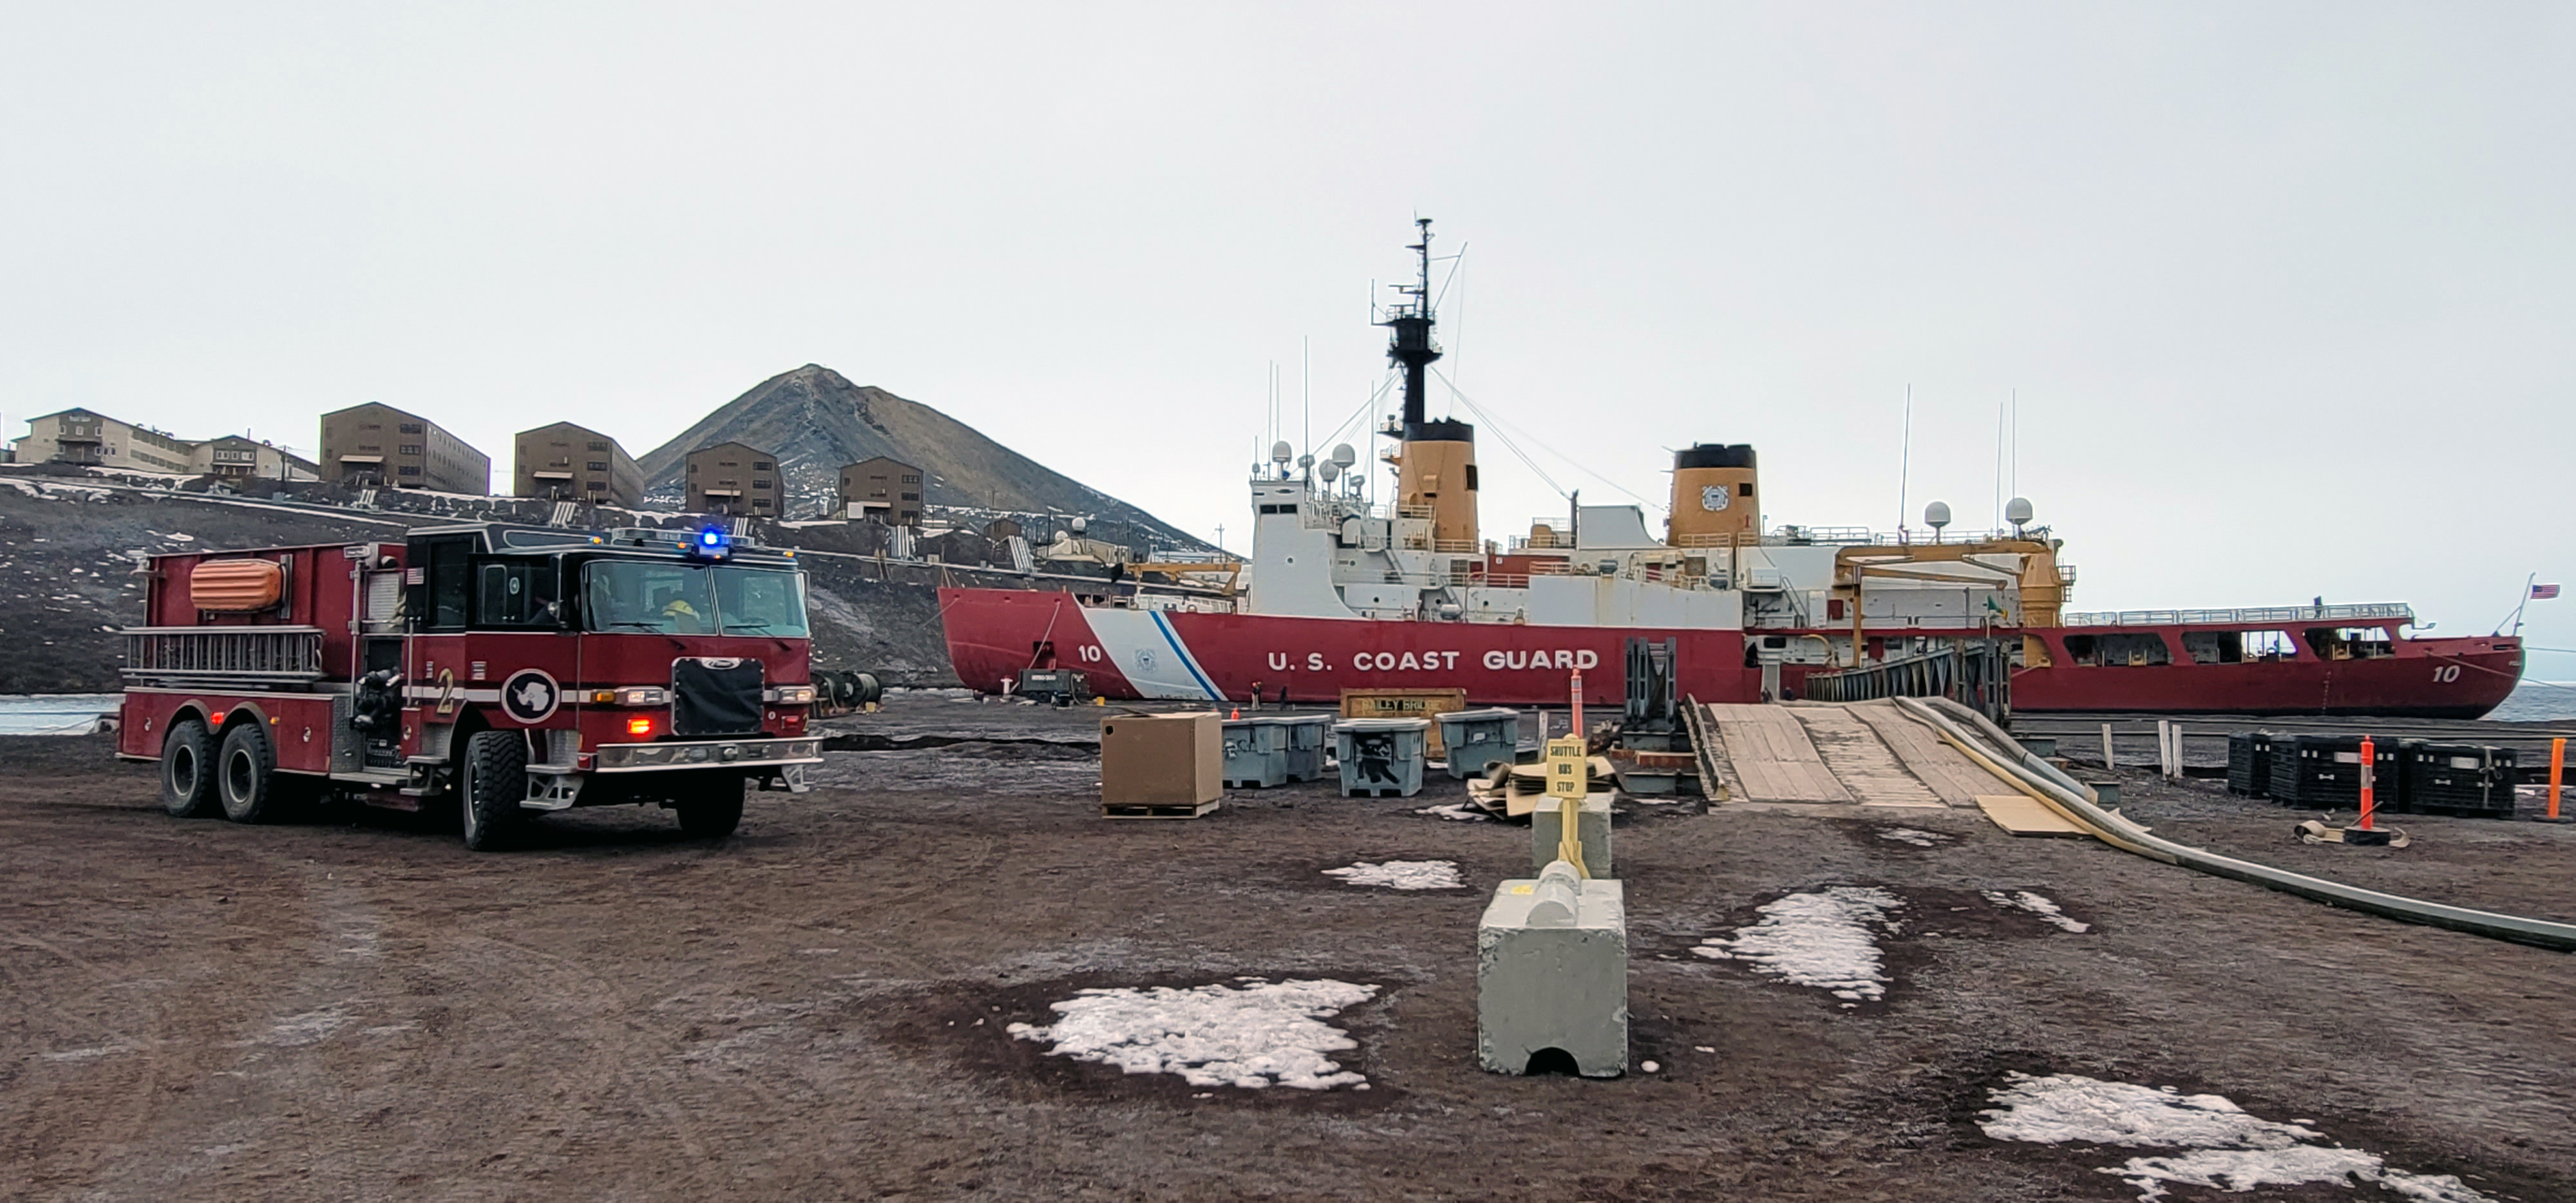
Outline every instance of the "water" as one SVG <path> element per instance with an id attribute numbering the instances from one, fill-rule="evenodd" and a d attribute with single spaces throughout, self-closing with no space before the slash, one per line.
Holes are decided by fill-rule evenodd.
<path id="1" fill-rule="evenodd" d="M 87 733 L 101 714 L 113 714 L 118 708 L 120 694 L 40 694 L 36 695 L 0 695 L 0 735 L 77 735 Z"/>
<path id="2" fill-rule="evenodd" d="M 2485 717 L 2497 721 L 2541 721 L 2576 720 L 2576 682 L 2547 682 L 2531 679 L 2522 680 L 2505 701 Z"/>

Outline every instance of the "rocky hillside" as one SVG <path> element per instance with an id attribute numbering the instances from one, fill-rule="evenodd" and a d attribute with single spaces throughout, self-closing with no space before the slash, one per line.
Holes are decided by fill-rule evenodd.
<path id="1" fill-rule="evenodd" d="M 810 364 L 763 382 L 639 459 L 651 498 L 670 505 L 679 503 L 686 452 L 730 440 L 774 452 L 787 481 L 785 504 L 790 518 L 821 517 L 836 501 L 838 468 L 883 454 L 925 469 L 925 503 L 968 519 L 985 514 L 1090 516 L 1096 531 L 1131 525 L 1138 543 L 1205 551 L 1208 545 L 1142 511 L 1041 465 L 932 408 L 872 386 L 856 386 L 832 369 Z"/>
<path id="2" fill-rule="evenodd" d="M 355 540 L 401 539 L 409 527 L 476 520 L 534 521 L 506 499 L 479 499 L 410 512 L 399 509 L 357 511 L 311 499 L 274 502 L 186 492 L 78 473 L 23 469 L 0 471 L 0 647 L 0 693 L 112 691 L 121 686 L 119 629 L 141 619 L 141 580 L 133 571 L 146 553 Z M 943 570 L 963 584 L 1006 580 L 967 569 L 896 565 L 826 551 L 808 558 L 815 661 L 821 667 L 867 669 L 896 684 L 954 685 L 939 618 L 935 584 Z"/>

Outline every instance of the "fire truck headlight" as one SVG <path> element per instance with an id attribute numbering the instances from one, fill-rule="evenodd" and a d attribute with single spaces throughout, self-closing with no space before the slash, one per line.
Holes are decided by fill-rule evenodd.
<path id="1" fill-rule="evenodd" d="M 652 706 L 667 705 L 670 701 L 670 694 L 663 687 L 624 687 L 616 690 L 610 695 L 616 704 L 626 706 Z"/>
<path id="2" fill-rule="evenodd" d="M 653 719 L 648 716 L 636 716 L 627 720 L 627 731 L 630 736 L 641 738 L 646 738 L 651 736 L 653 732 Z"/>
<path id="3" fill-rule="evenodd" d="M 816 689 L 810 685 L 801 686 L 781 686 L 776 691 L 776 702 L 783 704 L 811 704 L 816 698 Z"/>

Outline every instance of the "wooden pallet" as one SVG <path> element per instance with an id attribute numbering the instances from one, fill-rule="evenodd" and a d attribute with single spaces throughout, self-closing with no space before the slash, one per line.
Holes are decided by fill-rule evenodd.
<path id="1" fill-rule="evenodd" d="M 1220 807 L 1221 799 L 1194 804 L 1102 803 L 1102 817 L 1108 819 L 1193 819 L 1205 816 Z"/>

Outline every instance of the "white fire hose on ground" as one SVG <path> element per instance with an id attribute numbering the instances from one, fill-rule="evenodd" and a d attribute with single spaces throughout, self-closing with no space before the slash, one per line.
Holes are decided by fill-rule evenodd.
<path id="1" fill-rule="evenodd" d="M 1948 699 L 1899 698 L 1894 702 L 1933 729 L 1972 760 L 2096 838 L 2115 847 L 2145 857 L 2367 913 L 2561 951 L 2576 950 L 2576 925 L 2450 906 L 2363 889 L 2187 847 L 2156 836 L 2127 818 L 2101 808 L 2093 792 L 2018 744 L 1985 717 Z M 1953 716 L 1964 716 L 1969 726 L 1964 728 Z"/>

